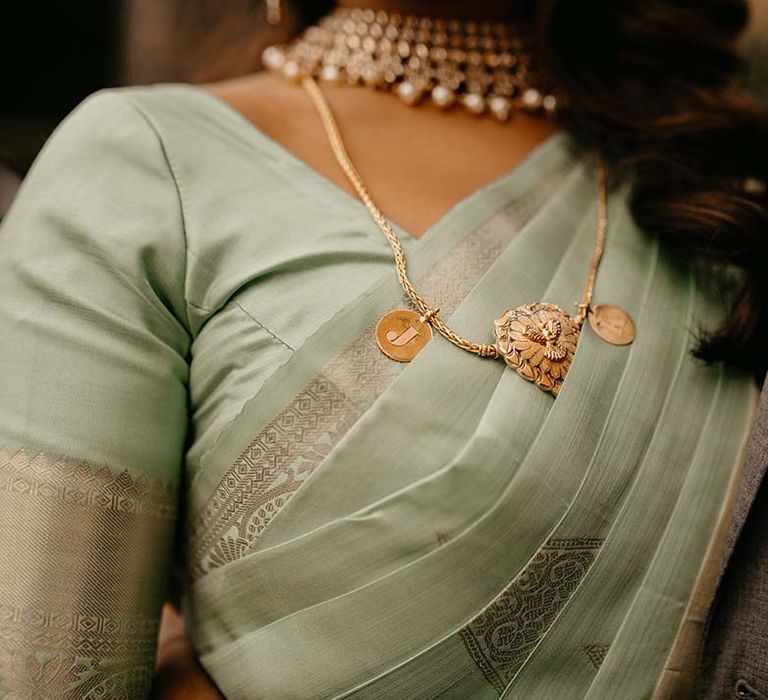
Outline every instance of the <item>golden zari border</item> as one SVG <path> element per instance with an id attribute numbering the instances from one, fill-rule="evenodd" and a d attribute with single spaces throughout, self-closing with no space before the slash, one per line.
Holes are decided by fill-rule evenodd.
<path id="1" fill-rule="evenodd" d="M 54 459 L 42 453 L 31 457 L 23 450 L 12 453 L 0 447 L 0 605 L 0 698 L 130 698 L 146 696 L 150 687 L 159 612 L 164 595 L 177 509 L 177 483 L 153 479 L 61 457 Z"/>

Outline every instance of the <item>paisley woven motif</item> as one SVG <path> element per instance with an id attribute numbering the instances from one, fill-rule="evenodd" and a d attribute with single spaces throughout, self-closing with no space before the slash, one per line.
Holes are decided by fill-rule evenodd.
<path id="1" fill-rule="evenodd" d="M 602 542 L 601 538 L 581 538 L 563 539 L 555 538 L 547 541 L 515 579 L 480 613 L 458 632 L 467 652 L 492 686 L 502 693 L 564 607 L 593 563 Z"/>

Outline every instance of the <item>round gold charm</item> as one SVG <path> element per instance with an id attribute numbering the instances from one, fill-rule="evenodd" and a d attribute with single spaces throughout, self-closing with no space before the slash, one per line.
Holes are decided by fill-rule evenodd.
<path id="1" fill-rule="evenodd" d="M 579 336 L 579 328 L 570 316 L 556 305 L 547 303 L 523 305 L 507 311 L 494 322 L 494 334 L 503 359 L 524 378 L 550 393 L 557 395 L 572 362 Z"/>
<path id="2" fill-rule="evenodd" d="M 627 312 L 618 306 L 610 304 L 602 304 L 591 308 L 588 314 L 589 323 L 594 332 L 606 342 L 616 345 L 627 345 L 633 342 L 636 334 L 634 322 Z"/>
<path id="3" fill-rule="evenodd" d="M 431 325 L 421 322 L 418 312 L 406 309 L 397 309 L 387 313 L 378 321 L 375 332 L 377 344 L 384 354 L 396 361 L 407 362 L 412 361 L 433 336 Z"/>

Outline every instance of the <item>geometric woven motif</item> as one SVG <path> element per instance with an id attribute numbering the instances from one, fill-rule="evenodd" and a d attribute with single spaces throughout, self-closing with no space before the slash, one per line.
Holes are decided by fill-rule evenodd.
<path id="1" fill-rule="evenodd" d="M 138 475 L 89 462 L 0 448 L 0 688 L 1 698 L 54 698 L 60 700 L 145 697 L 150 689 L 158 623 L 157 616 L 165 587 L 165 568 L 169 561 L 178 508 L 178 480 Z M 132 575 L 131 564 L 148 561 L 153 567 L 145 576 Z"/>

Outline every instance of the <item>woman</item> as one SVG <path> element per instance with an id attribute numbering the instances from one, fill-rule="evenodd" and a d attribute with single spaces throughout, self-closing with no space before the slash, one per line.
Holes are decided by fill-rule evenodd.
<path id="1" fill-rule="evenodd" d="M 1 230 L 0 359 L 1 526 L 2 682 L 9 697 L 142 697 L 150 687 L 157 623 L 174 562 L 190 638 L 201 663 L 224 696 L 233 698 L 428 697 L 680 697 L 724 691 L 703 679 L 698 657 L 740 491 L 746 444 L 765 367 L 766 116 L 733 85 L 738 66 L 732 46 L 747 12 L 737 0 L 636 3 L 381 2 L 364 6 L 344 0 L 333 18 L 269 60 L 275 72 L 204 87 L 171 85 L 104 91 L 85 101 L 48 142 Z M 757 672 L 723 688 L 746 697 L 765 692 L 765 676 Z M 315 23 L 332 7 L 305 4 L 304 21 Z M 371 82 L 377 91 L 337 82 L 340 74 Z M 330 32 L 333 60 L 317 49 Z"/>

